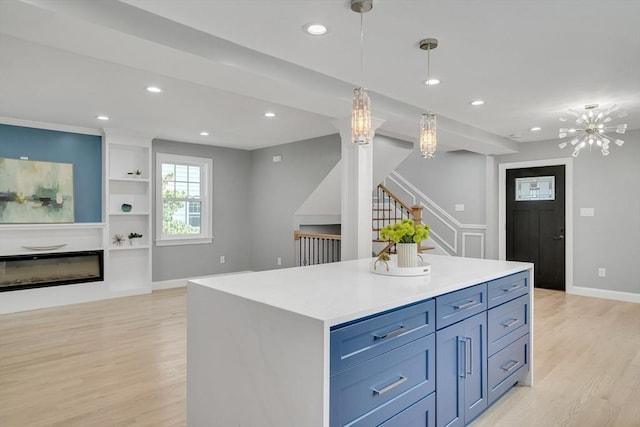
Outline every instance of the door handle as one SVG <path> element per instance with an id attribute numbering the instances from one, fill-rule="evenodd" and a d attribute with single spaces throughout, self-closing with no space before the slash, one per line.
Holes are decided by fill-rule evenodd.
<path id="1" fill-rule="evenodd" d="M 562 240 L 564 239 L 564 235 L 559 235 L 557 236 L 553 236 L 553 239 L 558 240 Z"/>

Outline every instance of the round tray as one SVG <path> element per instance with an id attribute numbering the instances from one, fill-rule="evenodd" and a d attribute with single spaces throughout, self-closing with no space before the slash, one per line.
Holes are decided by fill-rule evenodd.
<path id="1" fill-rule="evenodd" d="M 377 259 L 375 258 L 369 263 L 369 271 L 375 274 L 393 276 L 420 276 L 429 275 L 431 272 L 431 264 L 420 260 L 417 267 L 402 267 L 404 268 L 397 267 L 396 258 L 392 256 L 390 260 L 386 262 L 380 261 L 376 264 Z"/>

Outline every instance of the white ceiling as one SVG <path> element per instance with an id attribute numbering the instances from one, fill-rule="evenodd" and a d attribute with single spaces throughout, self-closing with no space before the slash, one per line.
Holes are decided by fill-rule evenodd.
<path id="1" fill-rule="evenodd" d="M 110 117 L 107 127 L 132 130 L 157 138 L 252 149 L 334 133 L 333 121 L 350 115 L 352 89 L 360 84 L 359 47 L 360 15 L 351 11 L 347 0 L 0 0 L 0 116 L 88 128 L 106 126 L 94 118 L 101 113 Z M 427 106 L 439 115 L 439 141 L 450 148 L 497 154 L 517 151 L 519 143 L 556 138 L 563 111 L 596 102 L 606 107 L 615 102 L 630 114 L 624 119 L 631 129 L 640 129 L 640 0 L 374 0 L 374 9 L 365 15 L 365 85 L 371 90 L 373 115 L 384 121 L 379 132 L 415 142 L 420 112 Z M 427 54 L 418 48 L 419 40 L 429 37 L 439 38 L 439 47 L 431 53 L 431 74 L 442 81 L 441 86 L 425 87 Z M 303 25 L 319 21 L 330 27 L 327 36 L 313 37 L 302 32 Z M 161 86 L 165 92 L 154 96 L 143 89 L 150 84 Z M 487 101 L 483 107 L 470 107 L 469 101 L 479 98 Z M 275 120 L 263 117 L 265 110 L 277 112 Z M 542 126 L 541 132 L 529 132 L 532 126 Z M 198 135 L 203 129 L 211 133 L 207 138 Z"/>

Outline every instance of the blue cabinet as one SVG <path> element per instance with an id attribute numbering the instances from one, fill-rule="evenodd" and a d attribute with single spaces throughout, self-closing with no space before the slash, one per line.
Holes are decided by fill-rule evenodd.
<path id="1" fill-rule="evenodd" d="M 333 327 L 330 334 L 330 426 L 367 427 L 451 427 L 466 426 L 528 374 L 530 361 L 530 317 L 529 272 L 525 271 L 473 286 L 386 312 Z"/>
<path id="2" fill-rule="evenodd" d="M 436 380 L 437 386 L 436 425 L 453 427 L 465 425 L 485 410 L 487 406 L 487 331 L 486 312 L 482 312 L 436 332 L 436 355 L 437 365 Z"/>
<path id="3" fill-rule="evenodd" d="M 330 401 L 330 425 L 356 427 L 385 426 L 433 426 L 435 418 L 435 332 L 434 300 L 432 299 L 371 317 L 339 326 L 331 330 Z"/>

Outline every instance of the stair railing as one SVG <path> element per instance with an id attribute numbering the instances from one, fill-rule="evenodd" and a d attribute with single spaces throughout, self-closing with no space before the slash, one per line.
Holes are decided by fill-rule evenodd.
<path id="1" fill-rule="evenodd" d="M 297 256 L 296 262 L 298 266 L 303 266 L 337 262 L 341 260 L 341 235 L 312 233 L 306 233 L 299 230 L 294 230 L 294 239 L 297 245 L 296 252 Z"/>
<path id="2" fill-rule="evenodd" d="M 381 238 L 380 232 L 385 226 L 407 219 L 411 219 L 417 224 L 422 223 L 422 206 L 416 205 L 410 207 L 403 202 L 384 185 L 380 183 L 375 191 L 373 205 L 372 223 L 372 228 L 374 235 L 373 242 L 387 242 L 387 245 L 375 255 L 378 256 L 385 252 L 392 252 L 395 244 L 391 241 Z"/>

